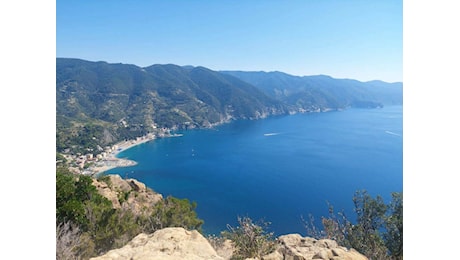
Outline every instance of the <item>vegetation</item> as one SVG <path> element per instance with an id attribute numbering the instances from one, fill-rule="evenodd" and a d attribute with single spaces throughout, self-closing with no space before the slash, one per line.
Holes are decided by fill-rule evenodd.
<path id="1" fill-rule="evenodd" d="M 103 147 L 115 142 L 134 138 L 157 131 L 162 128 L 179 128 L 204 127 L 221 122 L 229 118 L 258 118 L 265 114 L 278 114 L 287 112 L 286 107 L 253 86 L 234 77 L 199 67 L 182 67 L 174 65 L 155 65 L 145 68 L 123 64 L 110 64 L 103 62 L 91 62 L 77 59 L 57 58 L 56 63 L 57 151 L 61 152 L 68 149 L 74 154 L 97 150 L 98 146 Z"/>
<path id="2" fill-rule="evenodd" d="M 368 82 L 360 82 L 355 80 L 335 79 L 325 76 L 298 77 L 279 72 L 217 72 L 201 67 L 183 67 L 175 65 L 154 65 L 145 68 L 124 64 L 111 64 L 104 62 L 92 62 L 78 59 L 56 58 L 56 117 L 57 129 L 56 133 L 57 151 L 62 152 L 68 149 L 74 154 L 78 153 L 85 154 L 91 151 L 96 154 L 100 148 L 124 140 L 132 139 L 157 131 L 162 128 L 174 129 L 179 128 L 185 129 L 210 126 L 231 119 L 253 119 L 276 114 L 286 114 L 293 111 L 311 111 L 335 109 L 343 109 L 351 106 L 364 107 L 379 107 L 383 104 L 402 104 L 402 83 Z"/>
<path id="3" fill-rule="evenodd" d="M 293 109 L 305 109 L 306 111 L 332 109 L 342 109 L 348 107 L 355 107 L 372 108 L 403 103 L 402 92 L 402 83 L 389 83 L 378 81 L 361 82 L 356 80 L 346 79 L 337 79 L 323 75 L 298 77 L 280 72 L 255 72 L 233 71 L 223 71 L 223 73 L 234 76 L 257 87 L 269 96 L 274 98 L 282 102 Z"/>
<path id="4" fill-rule="evenodd" d="M 56 168 L 56 259 L 87 259 L 101 254 L 111 249 L 121 247 L 141 232 L 150 233 L 165 227 L 180 227 L 201 230 L 202 220 L 198 218 L 195 211 L 196 203 L 191 203 L 186 199 L 180 199 L 169 197 L 155 205 L 151 215 L 136 215 L 128 209 L 114 209 L 111 202 L 99 194 L 92 184 L 92 178 L 88 176 L 71 174 L 66 168 Z M 100 181 L 107 180 L 107 178 L 101 178 Z"/>
<path id="5" fill-rule="evenodd" d="M 157 230 L 167 227 L 182 227 L 190 230 L 194 229 L 201 231 L 203 220 L 199 219 L 195 211 L 197 204 L 186 199 L 180 199 L 169 196 L 154 205 L 150 213 L 136 215 L 128 209 L 114 209 L 111 202 L 99 194 L 93 183 L 92 177 L 72 174 L 64 167 L 58 167 L 56 171 L 56 259 L 86 259 L 102 254 L 111 249 L 122 247 L 139 233 L 152 233 Z M 380 196 L 373 198 L 364 190 L 355 192 L 353 199 L 355 205 L 356 221 L 351 222 L 343 212 L 335 213 L 333 207 L 329 205 L 329 216 L 322 219 L 323 230 L 317 228 L 311 216 L 309 222 L 304 220 L 307 231 L 307 235 L 318 239 L 325 238 L 336 240 L 340 245 L 357 250 L 371 259 L 390 259 L 399 260 L 403 258 L 403 202 L 402 193 L 392 193 L 392 201 L 386 205 Z M 275 248 L 275 241 L 272 233 L 267 231 L 270 223 L 262 221 L 255 223 L 248 217 L 238 217 L 239 226 L 235 227 L 228 225 L 228 230 L 222 232 L 220 237 L 211 237 L 210 241 L 217 245 L 222 244 L 225 239 L 231 239 L 235 248 L 231 259 L 259 258 L 272 252 Z M 129 192 L 119 195 L 119 200 L 123 201 L 127 199 Z M 98 181 L 104 181 L 111 187 L 110 179 L 102 176 Z"/>
<path id="6" fill-rule="evenodd" d="M 353 198 L 356 216 L 356 222 L 354 223 L 348 219 L 343 212 L 335 214 L 332 206 L 329 206 L 329 217 L 322 217 L 322 223 L 324 230 L 319 231 L 314 224 L 314 220 L 311 216 L 308 222 L 304 220 L 308 235 L 317 238 L 327 238 L 335 240 L 341 245 L 350 248 L 354 248 L 371 259 L 403 259 L 403 202 L 402 193 L 392 193 L 392 200 L 389 205 L 385 204 L 381 196 L 373 198 L 364 190 L 356 192 Z"/>
<path id="7" fill-rule="evenodd" d="M 151 219 L 156 221 L 152 223 L 152 230 L 161 229 L 165 227 L 183 227 L 190 230 L 197 230 L 201 232 L 201 227 L 204 222 L 200 219 L 198 219 L 195 209 L 197 205 L 195 202 L 190 203 L 188 199 L 180 199 L 170 196 L 169 195 L 166 199 L 161 201 L 155 205 L 154 213 L 152 214 Z"/>
<path id="8" fill-rule="evenodd" d="M 234 243 L 235 249 L 232 259 L 260 258 L 263 256 L 272 252 L 275 248 L 275 243 L 273 233 L 267 233 L 268 222 L 259 221 L 259 223 L 255 223 L 248 217 L 238 217 L 239 226 L 235 227 L 228 226 L 228 231 L 222 232 L 222 237 L 229 239 Z"/>

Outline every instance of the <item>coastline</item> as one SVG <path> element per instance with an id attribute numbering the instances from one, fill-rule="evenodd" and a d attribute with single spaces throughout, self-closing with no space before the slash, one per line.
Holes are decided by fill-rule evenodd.
<path id="1" fill-rule="evenodd" d="M 113 145 L 112 148 L 113 151 L 109 152 L 106 156 L 84 170 L 81 173 L 85 175 L 98 176 L 105 172 L 114 168 L 127 167 L 137 165 L 137 162 L 135 161 L 123 158 L 118 158 L 117 156 L 120 152 L 124 151 L 133 147 L 156 139 L 156 136 L 152 134 L 147 135 L 142 137 L 139 137 L 135 140 L 127 140 L 119 142 Z M 164 133 L 160 135 L 160 138 L 165 137 L 178 137 L 184 134 L 166 134 Z M 333 109 L 319 110 L 317 111 L 300 111 L 301 113 L 316 112 L 326 112 L 333 111 Z M 228 121 L 225 121 L 210 125 L 210 128 L 224 124 L 229 122 Z M 271 133 L 267 135 L 272 135 L 277 133 Z"/>
<path id="2" fill-rule="evenodd" d="M 133 166 L 137 164 L 137 162 L 130 160 L 122 158 L 117 158 L 117 155 L 122 152 L 135 146 L 154 140 L 156 138 L 153 136 L 149 137 L 145 136 L 136 140 L 121 141 L 112 146 L 116 149 L 107 155 L 107 157 L 98 161 L 93 165 L 86 169 L 83 174 L 86 174 L 94 176 L 98 176 L 104 172 L 114 168 L 123 167 Z"/>

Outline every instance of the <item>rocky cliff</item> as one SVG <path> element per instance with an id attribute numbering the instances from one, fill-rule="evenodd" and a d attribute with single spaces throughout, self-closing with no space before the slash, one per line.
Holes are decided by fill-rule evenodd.
<path id="1" fill-rule="evenodd" d="M 143 213 L 148 214 L 154 204 L 163 199 L 162 195 L 153 191 L 144 184 L 134 179 L 123 179 L 118 175 L 107 175 L 101 180 L 93 178 L 93 184 L 97 189 L 100 194 L 108 199 L 112 202 L 113 208 L 118 208 L 129 209 L 136 215 Z"/>
<path id="2" fill-rule="evenodd" d="M 133 238 L 130 242 L 121 248 L 112 250 L 101 256 L 93 258 L 93 260 L 124 259 L 142 260 L 153 259 L 177 260 L 182 259 L 205 259 L 209 260 L 216 259 L 230 259 L 234 249 L 230 240 L 225 241 L 219 244 L 213 243 L 214 247 L 204 236 L 197 231 L 176 227 L 171 227 L 158 230 L 150 235 L 142 233 Z M 366 260 L 367 258 L 355 250 L 339 246 L 335 241 L 327 239 L 318 240 L 310 237 L 303 237 L 298 234 L 289 234 L 281 236 L 276 239 L 277 244 L 273 252 L 263 257 L 264 260 L 302 260 L 307 259 L 342 260 Z M 137 214 L 145 214 L 159 201 L 163 199 L 162 195 L 148 188 L 142 183 L 134 179 L 123 179 L 118 175 L 108 175 L 100 179 L 93 179 L 93 184 L 100 194 L 112 201 L 113 207 L 128 209 Z"/>

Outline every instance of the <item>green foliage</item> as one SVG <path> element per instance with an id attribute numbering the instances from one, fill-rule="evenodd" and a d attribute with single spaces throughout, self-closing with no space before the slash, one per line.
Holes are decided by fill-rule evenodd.
<path id="1" fill-rule="evenodd" d="M 169 128 L 206 127 L 210 124 L 216 124 L 229 117 L 236 119 L 258 118 L 262 115 L 285 114 L 290 111 L 302 109 L 307 111 L 331 109 L 342 109 L 350 106 L 369 107 L 378 107 L 382 104 L 402 104 L 402 83 L 368 82 L 360 82 L 355 80 L 335 79 L 325 76 L 298 77 L 278 72 L 217 72 L 201 67 L 187 68 L 174 65 L 155 65 L 145 68 L 124 64 L 111 64 L 104 62 L 93 62 L 76 59 L 58 58 L 56 62 L 56 147 L 59 152 L 70 149 L 73 154 L 91 152 L 96 153 L 98 145 L 101 147 L 127 139 L 133 139 L 154 131 L 152 125 Z"/>
<path id="2" fill-rule="evenodd" d="M 84 154 L 90 151 L 96 151 L 97 145 L 101 147 L 109 143 L 139 137 L 153 131 L 152 123 L 159 127 L 173 128 L 202 127 L 217 123 L 229 115 L 235 118 L 254 118 L 261 114 L 286 113 L 285 107 L 253 86 L 236 78 L 203 68 L 186 68 L 174 65 L 156 65 L 146 68 L 123 64 L 110 64 L 103 62 L 92 62 L 75 59 L 58 58 L 56 61 L 57 151 L 71 150 L 74 154 L 78 152 Z M 110 139 L 104 133 L 110 133 Z"/>
<path id="3" fill-rule="evenodd" d="M 389 83 L 378 81 L 361 82 L 356 80 L 344 79 L 337 79 L 324 75 L 299 77 L 280 72 L 255 72 L 233 71 L 223 71 L 223 73 L 231 75 L 256 86 L 266 94 L 295 108 L 302 108 L 308 111 L 327 108 L 334 109 L 342 109 L 350 106 L 370 108 L 380 107 L 384 104 L 403 104 L 403 92 L 402 83 Z"/>
<path id="4" fill-rule="evenodd" d="M 113 248 L 121 247 L 122 246 L 136 235 L 141 232 L 141 227 L 137 224 L 135 216 L 131 212 L 127 211 L 113 209 L 111 204 L 103 203 L 96 201 L 88 201 L 85 206 L 86 212 L 89 222 L 87 232 L 96 246 L 97 253 L 101 253 L 109 250 Z"/>
<path id="5" fill-rule="evenodd" d="M 68 121 L 70 119 L 63 117 L 57 117 L 58 122 L 56 132 L 56 145 L 57 151 L 62 152 L 68 148 L 75 154 L 79 153 L 82 154 L 92 153 L 96 154 L 100 152 L 100 148 L 114 142 L 107 142 L 104 133 L 110 132 L 107 128 L 102 125 L 103 123 L 88 119 L 75 121 L 73 124 Z M 116 131 L 112 129 L 111 131 Z"/>
<path id="6" fill-rule="evenodd" d="M 96 178 L 98 181 L 103 182 L 107 184 L 109 188 L 112 188 L 112 183 L 110 177 L 110 175 L 103 174 L 99 174 Z"/>
<path id="7" fill-rule="evenodd" d="M 56 211 L 57 245 L 62 255 L 76 255 L 83 259 L 87 259 L 100 254 L 114 248 L 118 248 L 123 246 L 140 232 L 149 233 L 165 227 L 183 227 L 187 229 L 201 230 L 202 220 L 198 218 L 195 211 L 196 203 L 191 203 L 186 199 L 181 199 L 169 197 L 155 204 L 152 215 L 136 215 L 128 209 L 114 209 L 112 203 L 98 193 L 96 188 L 92 183 L 92 177 L 72 174 L 65 168 L 56 168 Z M 126 200 L 130 192 L 125 192 L 120 195 L 120 200 Z M 100 175 L 99 180 L 104 181 L 110 186 L 109 178 Z M 75 243 L 69 243 L 69 237 L 75 238 Z M 64 232 L 59 232 L 64 226 L 68 229 Z M 73 223 L 71 229 L 67 223 Z"/>
<path id="8" fill-rule="evenodd" d="M 126 200 L 127 202 L 130 192 L 130 191 L 122 191 L 118 193 L 118 200 L 120 204 L 123 204 Z"/>
<path id="9" fill-rule="evenodd" d="M 153 230 L 160 229 L 166 227 L 182 227 L 186 229 L 193 229 L 197 230 L 201 232 L 201 227 L 204 221 L 198 218 L 195 209 L 197 205 L 195 202 L 190 203 L 188 199 L 180 199 L 170 196 L 169 195 L 166 199 L 159 202 L 155 205 L 154 210 L 151 216 L 150 220 L 151 226 L 149 227 Z"/>
<path id="10" fill-rule="evenodd" d="M 58 168 L 56 172 L 56 219 L 57 223 L 61 223 L 69 221 L 80 226 L 84 226 L 87 224 L 87 220 L 85 216 L 84 202 L 89 195 L 83 193 L 88 190 L 83 191 L 79 191 L 78 187 L 82 188 L 82 183 L 84 183 L 86 178 L 82 176 L 78 179 L 71 173 L 65 168 Z"/>
<path id="11" fill-rule="evenodd" d="M 383 235 L 386 247 L 387 247 L 393 259 L 402 260 L 403 258 L 403 193 L 392 193 L 392 200 L 389 206 L 389 214 L 385 220 L 385 227 L 386 231 Z"/>
<path id="12" fill-rule="evenodd" d="M 353 200 L 355 206 L 356 220 L 355 224 L 348 219 L 342 211 L 335 215 L 332 205 L 329 206 L 329 217 L 323 217 L 322 220 L 324 231 L 318 232 L 312 226 L 313 220 L 308 223 L 304 221 L 307 228 L 307 233 L 312 236 L 318 238 L 327 238 L 336 240 L 339 244 L 350 248 L 354 248 L 371 259 L 402 259 L 402 244 L 403 246 L 402 233 L 403 229 L 402 222 L 402 193 L 392 193 L 392 200 L 389 206 L 384 203 L 382 197 L 378 196 L 374 199 L 364 190 L 355 192 Z"/>
<path id="13" fill-rule="evenodd" d="M 67 159 L 61 154 L 57 152 L 56 153 L 56 161 L 57 165 L 58 163 L 62 165 L 66 165 L 65 164 L 67 161 Z"/>
<path id="14" fill-rule="evenodd" d="M 236 249 L 231 259 L 260 258 L 263 256 L 272 252 L 275 248 L 275 243 L 273 237 L 273 233 L 268 233 L 266 230 L 269 224 L 268 222 L 260 221 L 256 224 L 248 217 L 238 217 L 239 226 L 235 227 L 235 228 L 228 225 L 228 231 L 222 232 L 222 236 L 233 241 Z"/>

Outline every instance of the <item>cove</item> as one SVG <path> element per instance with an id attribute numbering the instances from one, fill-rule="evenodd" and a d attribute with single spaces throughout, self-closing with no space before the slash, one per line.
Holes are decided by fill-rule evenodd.
<path id="1" fill-rule="evenodd" d="M 271 223 L 270 228 L 277 235 L 292 233 L 307 234 L 300 217 L 308 218 L 311 213 L 319 223 L 321 216 L 328 216 L 328 203 L 334 206 L 335 211 L 344 210 L 350 219 L 354 219 L 354 207 L 352 199 L 355 191 L 365 189 L 372 196 L 381 195 L 387 203 L 391 198 L 391 192 L 403 192 L 403 106 L 388 106 L 376 109 L 359 109 L 351 108 L 343 111 L 300 114 L 272 117 L 261 120 L 240 120 L 211 129 L 191 130 L 180 132 L 180 137 L 163 138 L 139 145 L 122 152 L 117 156 L 139 162 L 134 166 L 109 170 L 105 174 L 118 174 L 123 177 L 137 179 L 165 197 L 169 195 L 197 202 L 198 217 L 204 220 L 203 232 L 216 234 L 227 229 L 227 224 L 237 226 L 237 216 L 247 216 L 256 221 L 262 219 Z"/>

